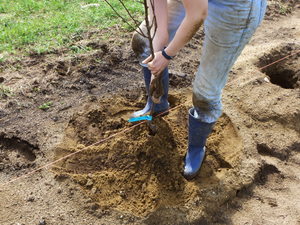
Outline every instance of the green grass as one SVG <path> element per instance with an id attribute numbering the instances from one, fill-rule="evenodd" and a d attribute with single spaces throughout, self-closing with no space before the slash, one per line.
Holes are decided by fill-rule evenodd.
<path id="1" fill-rule="evenodd" d="M 0 85 L 0 99 L 3 98 L 9 97 L 13 95 L 13 94 L 10 88 L 3 85 Z"/>
<path id="2" fill-rule="evenodd" d="M 46 102 L 39 106 L 38 108 L 44 110 L 48 110 L 53 104 L 53 103 L 51 100 L 50 102 Z"/>
<path id="3" fill-rule="evenodd" d="M 124 28 L 130 30 L 131 28 L 119 19 L 107 4 L 102 0 L 0 0 L 0 53 L 9 54 L 19 52 L 30 52 L 34 51 L 38 53 L 46 52 L 56 48 L 70 44 L 75 37 L 78 36 L 92 28 L 101 29 L 109 28 L 119 23 Z M 124 0 L 125 3 L 136 18 L 141 21 L 143 9 L 142 5 L 134 0 Z M 118 0 L 109 0 L 124 17 L 129 18 L 124 10 Z M 101 5 L 98 7 L 81 8 L 82 5 L 92 4 L 93 2 Z M 72 49 L 74 52 L 79 50 Z"/>

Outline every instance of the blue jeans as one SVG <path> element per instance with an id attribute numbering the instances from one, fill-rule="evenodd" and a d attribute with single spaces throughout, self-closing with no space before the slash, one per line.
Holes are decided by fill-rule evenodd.
<path id="1" fill-rule="evenodd" d="M 261 22 L 265 13 L 266 7 L 266 0 L 209 0 L 208 9 L 208 15 L 204 23 L 205 37 L 199 67 L 193 85 L 193 104 L 196 110 L 195 117 L 201 121 L 209 123 L 214 122 L 222 115 L 222 106 L 221 99 L 222 91 L 226 83 L 229 71 L 247 43 Z M 180 0 L 168 0 L 168 19 L 169 23 L 168 28 L 170 41 L 172 40 L 185 15 L 185 10 Z M 140 54 L 144 58 L 149 50 L 145 47 L 144 54 Z M 144 23 L 140 27 L 144 29 Z M 149 46 L 146 42 L 145 46 Z"/>
<path id="2" fill-rule="evenodd" d="M 266 7 L 266 0 L 210 0 L 208 8 L 208 16 L 204 23 L 205 37 L 200 61 L 200 65 L 196 74 L 193 86 L 193 104 L 197 111 L 198 117 L 201 121 L 209 123 L 214 122 L 222 115 L 222 106 L 221 99 L 222 91 L 226 83 L 229 72 L 237 58 L 240 54 L 261 22 L 265 13 Z"/>

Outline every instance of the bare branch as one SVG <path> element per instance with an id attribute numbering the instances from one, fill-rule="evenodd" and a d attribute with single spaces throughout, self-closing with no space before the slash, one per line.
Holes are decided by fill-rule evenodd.
<path id="1" fill-rule="evenodd" d="M 147 0 L 144 0 L 145 19 L 147 32 L 147 37 L 149 41 L 149 45 L 151 53 L 152 58 L 154 58 L 154 53 L 153 42 L 153 38 L 151 34 L 151 30 L 149 18 L 149 14 L 148 10 L 149 8 L 147 2 Z M 154 15 L 154 2 L 153 4 L 151 3 L 151 6 L 153 6 L 152 10 Z M 149 1 L 151 2 L 151 0 Z"/>
<path id="2" fill-rule="evenodd" d="M 134 22 L 136 26 L 139 26 L 140 22 L 135 19 L 132 15 L 128 9 L 125 5 L 123 1 L 124 0 L 119 0 L 119 1 L 122 5 L 124 9 L 125 9 L 127 13 Z"/>
<path id="3" fill-rule="evenodd" d="M 119 17 L 128 25 L 132 28 L 134 28 L 138 34 L 139 34 L 143 37 L 148 39 L 151 56 L 153 59 L 155 57 L 154 52 L 153 41 L 155 37 L 157 30 L 157 18 L 155 14 L 155 8 L 154 1 L 156 0 L 149 0 L 150 4 L 150 10 L 152 10 L 152 18 L 150 18 L 149 13 L 149 6 L 147 0 L 136 0 L 136 2 L 143 4 L 145 13 L 146 33 L 140 28 L 139 23 L 133 16 L 128 9 L 124 3 L 123 0 L 118 0 L 121 4 L 131 19 L 133 21 L 134 25 L 138 27 L 137 29 L 133 27 L 133 25 L 128 22 L 124 17 L 119 14 L 116 10 L 109 2 L 109 0 L 104 0 L 112 9 L 116 14 Z M 163 94 L 162 76 L 160 74 L 159 76 L 155 76 L 151 82 L 150 87 L 150 95 L 155 99 L 160 98 Z M 154 104 L 152 104 L 151 109 L 151 116 L 153 113 L 154 107 Z M 152 19 L 152 21 L 149 20 Z"/>
<path id="4" fill-rule="evenodd" d="M 128 22 L 127 21 L 124 17 L 119 14 L 114 7 L 110 4 L 108 0 L 104 0 L 116 14 L 116 15 L 122 19 L 123 21 L 124 22 L 128 25 L 133 29 L 135 29 L 135 27 L 134 27 Z M 136 30 L 136 32 L 140 34 L 141 36 L 146 37 L 143 31 L 139 28 L 139 31 Z"/>

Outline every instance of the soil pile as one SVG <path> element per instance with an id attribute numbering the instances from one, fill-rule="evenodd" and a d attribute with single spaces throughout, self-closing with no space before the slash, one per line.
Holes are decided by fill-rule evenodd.
<path id="1" fill-rule="evenodd" d="M 229 118 L 225 114 L 221 117 L 208 141 L 206 162 L 203 167 L 200 175 L 194 182 L 187 182 L 182 175 L 183 159 L 187 145 L 187 123 L 186 112 L 191 102 L 187 101 L 178 111 L 171 112 L 167 117 L 155 118 L 154 123 L 157 128 L 157 134 L 150 136 L 147 124 L 142 124 L 125 133 L 96 146 L 87 147 L 98 139 L 104 138 L 128 128 L 130 124 L 120 117 L 130 109 L 128 105 L 129 99 L 121 98 L 114 98 L 116 104 L 111 106 L 109 101 L 100 102 L 98 107 L 86 108 L 84 113 L 76 115 L 70 122 L 66 131 L 65 137 L 56 151 L 58 158 L 64 155 L 86 147 L 87 149 L 61 163 L 55 170 L 70 176 L 73 180 L 81 185 L 98 203 L 101 207 L 114 209 L 137 216 L 146 216 L 162 208 L 185 208 L 185 206 L 194 204 L 196 208 L 202 209 L 214 204 L 216 200 L 222 202 L 226 200 L 232 191 L 231 187 L 239 186 L 239 181 L 233 178 L 240 166 L 243 147 L 242 142 Z M 186 99 L 181 94 L 181 102 Z M 179 96 L 173 96 L 174 100 Z"/>

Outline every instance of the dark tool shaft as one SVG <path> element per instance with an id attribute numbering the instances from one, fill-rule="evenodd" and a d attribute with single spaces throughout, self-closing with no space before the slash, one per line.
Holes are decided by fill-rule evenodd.
<path id="1" fill-rule="evenodd" d="M 150 115 L 152 116 L 152 120 L 147 122 L 149 130 L 149 134 L 153 136 L 157 133 L 157 128 L 153 122 L 154 116 L 153 118 L 154 113 L 154 109 L 155 103 L 152 103 L 151 106 Z"/>

